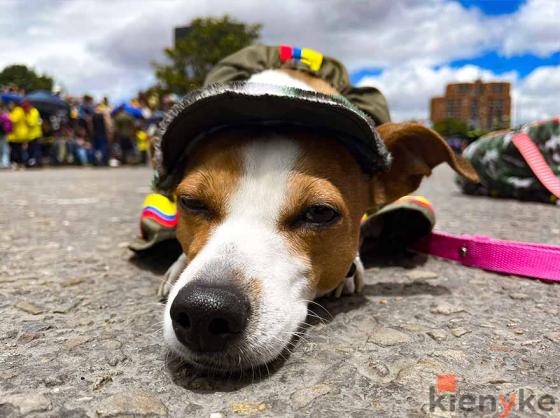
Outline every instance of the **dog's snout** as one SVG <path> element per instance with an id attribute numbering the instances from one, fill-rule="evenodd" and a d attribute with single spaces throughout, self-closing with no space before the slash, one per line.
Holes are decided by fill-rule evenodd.
<path id="1" fill-rule="evenodd" d="M 221 351 L 245 329 L 250 307 L 248 300 L 236 286 L 213 286 L 191 283 L 181 289 L 171 305 L 170 312 L 174 331 L 178 340 L 192 351 L 199 352 L 212 352 Z"/>

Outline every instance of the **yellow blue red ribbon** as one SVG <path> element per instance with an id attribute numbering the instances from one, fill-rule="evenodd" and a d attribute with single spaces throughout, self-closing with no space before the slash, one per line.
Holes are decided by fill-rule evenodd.
<path id="1" fill-rule="evenodd" d="M 311 49 L 294 47 L 287 45 L 280 45 L 279 50 L 280 61 L 285 62 L 291 60 L 300 61 L 308 66 L 313 71 L 318 71 L 321 67 L 323 59 L 323 55 L 316 51 Z"/>
<path id="2" fill-rule="evenodd" d="M 177 223 L 177 211 L 176 204 L 163 195 L 154 193 L 149 195 L 145 198 L 141 217 L 142 219 L 149 218 L 154 220 L 161 225 L 170 228 L 175 227 Z"/>

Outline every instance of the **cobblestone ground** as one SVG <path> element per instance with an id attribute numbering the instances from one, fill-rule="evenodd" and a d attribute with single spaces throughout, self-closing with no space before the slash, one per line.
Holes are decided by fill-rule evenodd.
<path id="1" fill-rule="evenodd" d="M 149 170 L 128 168 L 111 170 L 69 169 L 0 173 L 0 417 L 33 416 L 71 417 L 162 416 L 227 416 L 248 415 L 271 416 L 462 416 L 458 400 L 452 413 L 449 394 L 430 413 L 430 388 L 441 373 L 457 376 L 456 399 L 463 395 L 463 407 L 475 407 L 471 415 L 497 416 L 503 408 L 498 396 L 505 402 L 516 395 L 511 416 L 559 415 L 560 377 L 559 285 L 474 270 L 435 259 L 389 260 L 368 270 L 364 295 L 320 301 L 330 314 L 317 310 L 325 322 L 316 321 L 283 364 L 245 377 L 217 378 L 200 376 L 168 359 L 161 334 L 161 307 L 154 294 L 169 259 L 133 259 L 125 244 L 137 232 L 138 210 L 149 184 Z M 550 243 L 560 242 L 560 207 L 462 196 L 456 190 L 449 169 L 440 168 L 421 188 L 437 208 L 439 229 L 457 233 L 482 233 L 501 238 Z M 547 394 L 556 397 L 552 413 L 538 409 L 537 398 Z M 496 413 L 488 397 L 479 410 L 479 395 L 495 396 Z M 521 398 L 532 400 L 519 413 Z M 550 397 L 540 403 L 548 410 Z"/>

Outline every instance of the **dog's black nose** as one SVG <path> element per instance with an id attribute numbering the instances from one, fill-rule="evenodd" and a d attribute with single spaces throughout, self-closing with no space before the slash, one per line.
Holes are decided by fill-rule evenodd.
<path id="1" fill-rule="evenodd" d="M 227 286 L 213 286 L 191 283 L 181 289 L 171 305 L 170 314 L 174 331 L 178 340 L 190 349 L 196 352 L 214 352 L 223 350 L 228 342 L 234 339 L 245 329 L 249 312 L 249 302 L 239 289 L 231 285 Z"/>

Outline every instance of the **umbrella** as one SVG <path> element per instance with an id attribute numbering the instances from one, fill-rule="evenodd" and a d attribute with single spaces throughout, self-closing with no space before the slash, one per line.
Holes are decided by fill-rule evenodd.
<path id="1" fill-rule="evenodd" d="M 42 113 L 51 114 L 61 113 L 65 113 L 69 112 L 70 108 L 69 104 L 67 103 L 59 97 L 48 92 L 39 90 L 31 93 L 24 97 L 23 100 L 27 100 L 34 106 Z"/>
<path id="2" fill-rule="evenodd" d="M 134 107 L 131 105 L 127 103 L 123 103 L 114 109 L 112 113 L 113 116 L 121 110 L 123 110 L 127 113 L 136 118 L 139 119 L 143 118 L 143 114 L 141 109 L 139 108 Z"/>
<path id="3" fill-rule="evenodd" d="M 21 101 L 22 97 L 18 95 L 11 93 L 1 93 L 0 96 L 1 101 L 5 103 L 11 102 L 12 101 L 18 103 Z"/>

